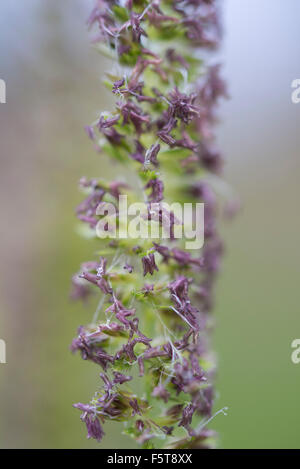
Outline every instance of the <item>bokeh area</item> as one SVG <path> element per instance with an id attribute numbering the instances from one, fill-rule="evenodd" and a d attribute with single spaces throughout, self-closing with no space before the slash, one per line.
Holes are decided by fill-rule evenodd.
<path id="1" fill-rule="evenodd" d="M 71 403 L 87 402 L 100 382 L 96 367 L 71 354 L 68 348 L 78 326 L 89 321 L 94 311 L 93 301 L 86 307 L 69 301 L 70 278 L 82 261 L 92 257 L 95 246 L 78 236 L 74 208 L 81 198 L 76 186 L 81 175 L 106 177 L 116 176 L 116 169 L 97 153 L 82 128 L 95 119 L 98 111 L 112 108 L 110 97 L 101 84 L 101 77 L 109 66 L 90 45 L 85 23 L 91 1 L 82 0 L 2 0 L 0 7 L 0 77 L 7 83 L 7 104 L 0 104 L 0 266 L 0 337 L 7 343 L 7 364 L 0 364 L 0 448 L 130 448 L 134 444 L 121 435 L 118 425 L 107 426 L 105 438 L 100 446 L 86 439 L 84 427 Z M 220 432 L 220 448 L 300 448 L 300 366 L 291 362 L 291 341 L 300 337 L 299 254 L 300 225 L 299 216 L 299 190 L 300 104 L 291 104 L 291 82 L 300 76 L 300 5 L 298 0 L 224 0 L 224 46 L 220 54 L 231 97 L 219 110 L 218 142 L 226 157 L 225 179 L 239 195 L 242 207 L 236 219 L 222 226 L 227 248 L 217 291 L 214 343 L 219 365 L 215 411 L 228 405 L 228 416 L 218 415 L 210 425 Z"/>

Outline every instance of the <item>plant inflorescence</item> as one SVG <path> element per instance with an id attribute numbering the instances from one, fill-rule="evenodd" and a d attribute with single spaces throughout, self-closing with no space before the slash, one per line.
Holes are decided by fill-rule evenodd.
<path id="1" fill-rule="evenodd" d="M 115 108 L 111 113 L 101 113 L 96 122 L 86 127 L 87 134 L 103 155 L 107 155 L 116 169 L 124 167 L 132 174 L 127 180 L 117 179 L 109 183 L 100 179 L 81 179 L 80 186 L 88 194 L 77 209 L 77 215 L 95 237 L 100 217 L 98 208 L 108 203 L 116 204 L 120 195 L 125 193 L 131 202 L 139 201 L 156 208 L 151 220 L 163 228 L 159 238 L 113 239 L 108 236 L 108 225 L 102 224 L 104 234 L 99 241 L 99 257 L 84 264 L 73 278 L 72 297 L 86 300 L 93 288 L 99 293 L 99 304 L 91 324 L 80 328 L 71 346 L 73 351 L 80 351 L 82 358 L 98 364 L 102 384 L 88 404 L 75 403 L 87 428 L 88 436 L 100 441 L 104 433 L 103 427 L 106 421 L 123 422 L 125 432 L 145 448 L 200 448 L 213 446 L 214 433 L 205 427 L 213 413 L 215 360 L 210 348 L 210 331 L 213 325 L 212 310 L 215 279 L 219 269 L 223 246 L 217 229 L 218 213 L 218 199 L 215 188 L 222 169 L 222 158 L 214 142 L 215 109 L 219 98 L 226 95 L 225 85 L 219 74 L 221 66 L 210 63 L 221 37 L 218 1 L 211 0 L 98 0 L 88 20 L 88 25 L 95 33 L 93 40 L 96 47 L 112 60 L 112 71 L 106 75 L 105 83 L 114 96 Z M 204 229 L 205 241 L 202 250 L 190 251 L 185 248 L 184 240 L 171 235 L 177 222 L 174 213 L 165 213 L 163 202 L 203 202 L 205 206 Z M 163 238 L 164 220 L 169 220 L 170 238 Z M 116 211 L 116 224 L 120 214 Z"/>

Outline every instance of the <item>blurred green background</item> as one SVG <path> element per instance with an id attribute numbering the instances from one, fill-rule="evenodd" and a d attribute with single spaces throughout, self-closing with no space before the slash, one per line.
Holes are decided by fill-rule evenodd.
<path id="1" fill-rule="evenodd" d="M 130 448 L 134 443 L 121 435 L 117 425 L 106 426 L 107 435 L 100 446 L 85 438 L 85 429 L 71 403 L 86 402 L 100 382 L 97 368 L 69 352 L 68 347 L 79 325 L 90 321 L 94 311 L 93 300 L 87 307 L 69 302 L 70 277 L 82 261 L 92 258 L 94 245 L 81 239 L 76 232 L 74 208 L 80 199 L 76 184 L 81 176 L 115 176 L 116 170 L 94 150 L 82 128 L 94 119 L 98 111 L 111 108 L 110 97 L 101 84 L 101 77 L 109 65 L 90 47 L 85 23 L 90 3 L 83 0 L 2 0 L 0 8 L 0 77 L 7 83 L 7 104 L 0 104 L 0 207 L 1 211 L 0 234 L 0 337 L 7 343 L 7 365 L 0 365 L 0 447 L 5 448 Z M 226 156 L 226 179 L 240 195 L 242 210 L 236 219 L 223 227 L 227 250 L 217 290 L 215 345 L 219 364 L 217 409 L 229 406 L 228 416 L 217 415 L 211 426 L 220 432 L 220 446 L 226 448 L 300 448 L 300 366 L 291 363 L 291 341 L 300 337 L 299 285 L 299 184 L 300 106 L 291 103 L 291 81 L 300 77 L 300 31 L 298 25 L 300 6 L 298 0 L 224 0 L 225 41 L 220 56 L 232 98 L 220 107 L 218 142 Z"/>

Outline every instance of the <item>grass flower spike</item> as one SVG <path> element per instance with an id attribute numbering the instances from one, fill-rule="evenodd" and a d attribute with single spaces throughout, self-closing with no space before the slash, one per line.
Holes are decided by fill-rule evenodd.
<path id="1" fill-rule="evenodd" d="M 215 281 L 224 248 L 218 232 L 219 200 L 216 188 L 222 169 L 222 158 L 215 145 L 214 132 L 216 103 L 227 94 L 218 64 L 206 64 L 203 59 L 211 61 L 220 41 L 219 2 L 212 0 L 98 0 L 88 20 L 95 47 L 112 60 L 112 69 L 106 76 L 105 83 L 114 98 L 115 106 L 110 113 L 101 113 L 95 123 L 86 127 L 87 134 L 100 151 L 100 158 L 109 158 L 117 174 L 128 174 L 125 180 L 120 177 L 109 183 L 100 179 L 82 179 L 79 184 L 87 196 L 77 208 L 77 217 L 99 241 L 99 256 L 83 264 L 72 280 L 74 298 L 86 300 L 93 289 L 100 296 L 97 314 L 89 325 L 80 327 L 71 347 L 74 352 L 79 351 L 83 359 L 94 362 L 100 373 L 101 386 L 88 404 L 75 404 L 87 429 L 88 437 L 101 441 L 107 421 L 112 421 L 144 448 L 206 448 L 215 445 L 215 433 L 205 427 L 213 414 L 215 360 L 210 348 L 210 335 L 213 324 L 212 310 Z M 174 203 L 187 204 L 204 203 L 204 246 L 200 249 L 187 249 L 186 236 L 179 237 L 175 234 L 182 224 L 173 210 L 169 210 L 165 202 L 170 206 Z M 141 216 L 141 225 L 151 225 L 156 234 L 135 239 L 124 236 L 110 236 L 115 229 L 124 231 L 123 213 L 118 200 L 126 195 L 130 204 L 142 203 L 146 208 Z M 115 208 L 114 213 L 109 212 L 111 206 Z"/>

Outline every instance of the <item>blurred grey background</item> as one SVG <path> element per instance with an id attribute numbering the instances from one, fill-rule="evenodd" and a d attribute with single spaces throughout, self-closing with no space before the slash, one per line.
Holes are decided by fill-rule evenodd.
<path id="1" fill-rule="evenodd" d="M 0 104 L 0 236 L 0 338 L 7 342 L 7 365 L 0 365 L 0 447 L 5 448 L 91 448 L 100 446 L 85 439 L 85 429 L 71 403 L 88 400 L 99 382 L 97 368 L 71 355 L 68 348 L 78 325 L 90 321 L 92 310 L 69 302 L 68 296 L 70 278 L 82 260 L 92 257 L 93 245 L 83 241 L 75 231 L 74 207 L 80 199 L 77 189 L 79 176 L 111 175 L 113 170 L 93 149 L 82 128 L 93 120 L 97 111 L 111 108 L 110 97 L 100 82 L 107 65 L 90 46 L 85 22 L 91 3 L 84 0 L 2 0 L 0 8 L 0 77 L 7 82 L 7 104 Z M 299 285 L 299 182 L 300 106 L 291 103 L 291 82 L 300 76 L 300 4 L 298 0 L 224 0 L 225 44 L 220 54 L 231 96 L 219 109 L 218 143 L 226 156 L 225 178 L 240 196 L 243 208 L 236 219 L 223 227 L 227 250 L 218 286 L 214 343 L 219 363 L 217 409 L 229 406 L 228 417 L 218 415 L 211 425 L 220 432 L 220 446 L 227 448 L 278 448 L 299 447 L 300 407 L 299 398 L 300 366 L 291 363 L 291 341 L 300 337 Z M 111 425 L 100 447 L 113 448 L 132 447 L 133 443 L 121 435 L 117 426 Z"/>

